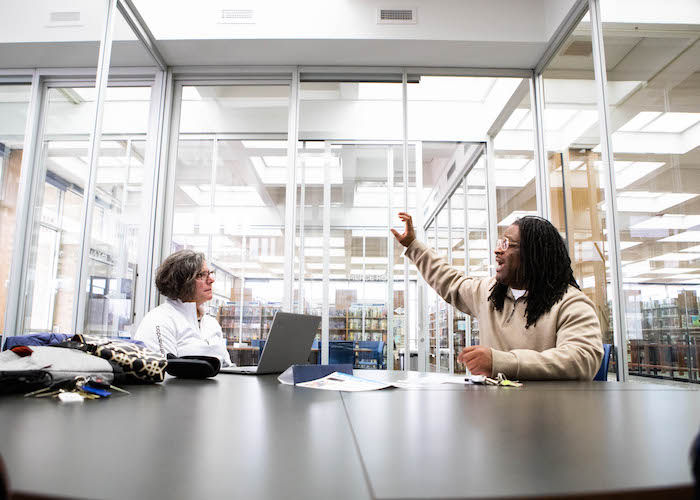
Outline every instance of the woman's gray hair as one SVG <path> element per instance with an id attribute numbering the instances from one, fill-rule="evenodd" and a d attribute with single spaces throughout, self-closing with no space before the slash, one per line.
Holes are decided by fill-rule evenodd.
<path id="1" fill-rule="evenodd" d="M 155 283 L 160 293 L 171 299 L 176 300 L 178 299 L 184 302 L 193 300 L 195 292 L 197 274 L 201 272 L 205 256 L 203 253 L 190 250 L 181 250 L 172 254 L 164 260 L 157 270 L 156 275 Z"/>

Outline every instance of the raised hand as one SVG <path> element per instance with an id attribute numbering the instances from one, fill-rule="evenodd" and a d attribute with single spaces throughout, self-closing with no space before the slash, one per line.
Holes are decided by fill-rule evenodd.
<path id="1" fill-rule="evenodd" d="M 395 230 L 391 228 L 391 231 L 399 243 L 405 247 L 408 247 L 415 239 L 415 232 L 413 227 L 412 218 L 408 213 L 403 212 L 399 212 L 398 216 L 401 220 L 405 222 L 406 229 L 404 233 L 400 234 Z"/>

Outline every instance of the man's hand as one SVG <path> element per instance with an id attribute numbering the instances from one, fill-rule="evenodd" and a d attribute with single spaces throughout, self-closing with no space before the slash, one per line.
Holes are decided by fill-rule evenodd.
<path id="1" fill-rule="evenodd" d="M 476 375 L 484 375 L 491 378 L 492 372 L 492 356 L 491 349 L 483 346 L 468 346 L 461 350 L 458 356 L 458 361 L 466 365 L 471 374 Z"/>
<path id="2" fill-rule="evenodd" d="M 412 217 L 407 213 L 403 212 L 399 212 L 398 216 L 401 220 L 405 222 L 406 229 L 404 233 L 400 234 L 395 230 L 391 228 L 391 231 L 399 243 L 405 247 L 408 247 L 415 239 L 415 233 L 412 222 Z"/>

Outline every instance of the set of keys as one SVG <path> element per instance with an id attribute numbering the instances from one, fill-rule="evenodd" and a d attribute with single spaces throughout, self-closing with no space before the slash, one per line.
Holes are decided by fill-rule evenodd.
<path id="1" fill-rule="evenodd" d="M 517 381 L 512 381 L 507 379 L 502 373 L 498 373 L 497 378 L 490 378 L 483 375 L 472 375 L 468 376 L 465 380 L 470 382 L 474 384 L 486 385 L 490 385 L 510 387 L 521 387 L 523 384 Z"/>
<path id="2" fill-rule="evenodd" d="M 25 394 L 25 397 L 57 397 L 60 401 L 65 403 L 74 402 L 81 402 L 85 399 L 99 399 L 108 397 L 115 391 L 127 394 L 131 394 L 125 390 L 110 384 L 104 379 L 98 376 L 91 376 L 87 377 L 79 376 L 72 379 L 68 379 L 57 382 L 48 387 L 44 388 Z"/>

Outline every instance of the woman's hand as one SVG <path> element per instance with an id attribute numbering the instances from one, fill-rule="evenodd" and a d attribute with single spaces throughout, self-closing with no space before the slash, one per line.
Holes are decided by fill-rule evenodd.
<path id="1" fill-rule="evenodd" d="M 412 217 L 407 213 L 403 212 L 399 212 L 398 216 L 401 220 L 405 222 L 406 229 L 404 233 L 400 234 L 395 230 L 391 228 L 391 231 L 397 240 L 402 246 L 407 247 L 415 240 L 415 233 L 412 222 Z"/>

